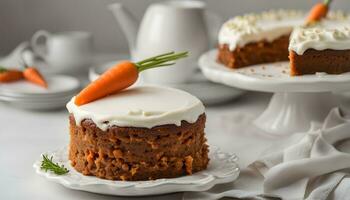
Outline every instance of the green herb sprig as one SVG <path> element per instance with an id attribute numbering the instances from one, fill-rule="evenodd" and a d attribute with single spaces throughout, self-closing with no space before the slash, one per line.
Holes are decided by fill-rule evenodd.
<path id="1" fill-rule="evenodd" d="M 42 161 L 41 165 L 41 169 L 47 171 L 45 172 L 50 171 L 58 175 L 62 175 L 67 173 L 70 171 L 63 165 L 60 166 L 58 163 L 54 163 L 52 159 L 53 159 L 52 155 L 49 159 L 48 155 L 42 155 L 43 160 Z"/>

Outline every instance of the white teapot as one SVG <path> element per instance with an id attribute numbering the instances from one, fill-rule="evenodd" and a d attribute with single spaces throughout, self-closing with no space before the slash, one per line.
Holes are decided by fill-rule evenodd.
<path id="1" fill-rule="evenodd" d="M 127 9 L 121 3 L 114 3 L 108 7 L 112 10 L 115 17 L 119 23 L 127 38 L 132 59 L 136 61 L 159 54 L 161 54 L 172 51 L 180 52 L 181 51 L 189 51 L 189 57 L 185 59 L 176 62 L 175 66 L 154 69 L 143 72 L 143 79 L 146 83 L 167 84 L 185 83 L 191 80 L 197 68 L 197 60 L 201 54 L 208 50 L 210 41 L 204 12 L 205 10 L 205 3 L 197 0 L 189 0 L 185 1 L 165 1 L 153 4 L 149 6 L 139 26 L 138 23 Z"/>

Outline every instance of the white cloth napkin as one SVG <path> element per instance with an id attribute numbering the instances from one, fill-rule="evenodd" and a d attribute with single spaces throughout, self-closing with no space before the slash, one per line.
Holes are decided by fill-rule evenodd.
<path id="1" fill-rule="evenodd" d="M 184 199 L 188 200 L 201 199 L 218 199 L 222 197 L 232 197 L 244 199 L 263 199 L 267 197 L 279 197 L 283 199 L 303 199 L 314 200 L 339 199 L 350 199 L 349 171 L 350 167 L 350 154 L 345 151 L 350 151 L 350 120 L 343 117 L 339 109 L 335 107 L 328 115 L 323 124 L 312 123 L 311 129 L 305 133 L 297 133 L 290 137 L 289 144 L 282 151 L 277 151 L 272 148 L 257 160 L 250 165 L 249 168 L 263 177 L 262 187 L 255 191 L 233 190 L 235 189 L 217 192 L 218 189 L 200 193 L 196 192 L 188 192 L 184 194 Z"/>

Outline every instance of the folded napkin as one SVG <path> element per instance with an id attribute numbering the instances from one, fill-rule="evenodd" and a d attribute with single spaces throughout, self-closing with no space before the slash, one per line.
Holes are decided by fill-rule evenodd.
<path id="1" fill-rule="evenodd" d="M 262 179 L 261 187 L 257 191 L 227 190 L 218 192 L 214 190 L 202 193 L 188 192 L 184 194 L 184 199 L 192 200 L 197 199 L 218 199 L 224 196 L 245 199 L 263 199 L 269 197 L 274 198 L 279 197 L 283 199 L 298 199 L 323 200 L 335 198 L 335 196 L 346 199 L 350 199 L 350 182 L 348 177 L 350 166 L 350 148 L 350 120 L 343 117 L 339 109 L 335 107 L 328 115 L 323 124 L 312 123 L 311 128 L 307 133 L 297 133 L 291 136 L 287 145 L 283 150 L 277 151 L 272 148 L 268 151 L 259 159 L 252 163 L 248 168 L 261 175 Z"/>

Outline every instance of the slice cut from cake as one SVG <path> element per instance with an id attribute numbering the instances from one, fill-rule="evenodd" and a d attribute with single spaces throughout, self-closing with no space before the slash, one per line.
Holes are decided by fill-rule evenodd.
<path id="1" fill-rule="evenodd" d="M 294 30 L 291 36 L 289 49 L 289 53 L 291 73 L 292 76 L 308 74 L 314 74 L 318 72 L 322 72 L 330 74 L 339 74 L 350 71 L 350 20 L 346 24 L 338 22 L 324 21 L 326 22 L 321 23 L 314 27 L 299 27 Z"/>
<path id="2" fill-rule="evenodd" d="M 69 158 L 74 168 L 85 175 L 91 175 L 106 179 L 117 180 L 145 180 L 176 177 L 196 172 L 205 169 L 209 163 L 208 152 L 204 130 L 206 120 L 203 103 L 195 97 L 185 92 L 169 88 L 148 86 L 134 87 L 84 105 L 78 106 L 74 104 L 74 97 L 67 105 L 70 115 L 70 141 Z"/>
<path id="3" fill-rule="evenodd" d="M 235 17 L 223 24 L 223 25 L 219 33 L 219 43 L 217 60 L 228 67 L 233 68 L 239 68 L 251 65 L 271 62 L 284 61 L 288 60 L 288 53 L 289 37 L 294 27 L 302 24 L 305 16 L 303 12 L 292 10 L 274 10 L 257 14 L 250 14 Z"/>

